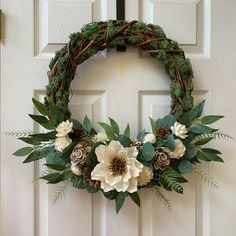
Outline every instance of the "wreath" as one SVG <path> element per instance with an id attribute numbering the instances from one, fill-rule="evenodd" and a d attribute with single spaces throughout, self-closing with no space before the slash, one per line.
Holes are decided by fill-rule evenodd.
<path id="1" fill-rule="evenodd" d="M 33 98 L 33 102 L 40 115 L 30 115 L 30 117 L 48 131 L 41 133 L 30 133 L 17 138 L 32 146 L 22 148 L 15 152 L 15 156 L 27 156 L 23 163 L 27 163 L 43 159 L 44 165 L 48 167 L 48 172 L 40 177 L 49 184 L 64 183 L 71 183 L 73 187 L 86 190 L 90 193 L 102 192 L 105 197 L 116 202 L 116 208 L 117 214 L 124 203 L 126 197 L 130 197 L 136 204 L 141 205 L 138 191 L 144 188 L 154 188 L 167 203 L 169 202 L 163 196 L 162 189 L 183 194 L 183 183 L 188 182 L 184 175 L 192 170 L 212 184 L 217 184 L 204 173 L 193 168 L 198 162 L 209 161 L 223 162 L 219 150 L 203 147 L 214 138 L 225 135 L 208 126 L 224 116 L 215 115 L 201 116 L 204 105 L 204 100 L 193 108 L 193 98 L 190 94 L 193 90 L 193 71 L 189 60 L 185 58 L 184 52 L 174 40 L 167 38 L 161 27 L 151 24 L 146 24 L 140 21 L 133 21 L 129 22 L 112 20 L 104 22 L 94 22 L 87 25 L 80 32 L 70 35 L 70 41 L 60 50 L 56 53 L 49 66 L 50 70 L 48 73 L 49 83 L 46 87 L 46 95 L 44 104 Z M 119 45 L 140 48 L 154 58 L 163 64 L 171 80 L 171 112 L 163 118 L 150 118 L 152 132 L 140 131 L 136 138 L 130 137 L 130 128 L 129 123 L 123 133 L 115 120 L 109 117 L 109 123 L 99 122 L 100 126 L 104 129 L 104 132 L 97 132 L 92 126 L 91 122 L 87 116 L 81 122 L 72 118 L 68 106 L 70 98 L 70 86 L 75 74 L 77 66 L 101 50 L 114 48 Z"/>

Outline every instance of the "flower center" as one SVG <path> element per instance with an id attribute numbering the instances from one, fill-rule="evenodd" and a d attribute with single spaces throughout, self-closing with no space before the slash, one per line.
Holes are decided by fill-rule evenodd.
<path id="1" fill-rule="evenodd" d="M 122 176 L 126 171 L 126 167 L 127 163 L 125 159 L 120 157 L 115 156 L 110 163 L 109 169 L 110 169 L 114 177 L 117 176 Z"/>

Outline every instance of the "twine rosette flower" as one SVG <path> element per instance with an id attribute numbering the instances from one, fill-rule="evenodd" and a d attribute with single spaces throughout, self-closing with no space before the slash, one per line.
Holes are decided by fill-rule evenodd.
<path id="1" fill-rule="evenodd" d="M 203 146 L 218 137 L 230 137 L 209 126 L 224 117 L 217 115 L 210 115 L 202 116 L 204 100 L 194 107 L 192 94 L 193 88 L 193 73 L 191 63 L 185 56 L 183 51 L 174 40 L 167 38 L 161 27 L 151 24 L 146 24 L 140 21 L 119 21 L 111 20 L 103 22 L 94 22 L 87 25 L 79 32 L 72 34 L 69 42 L 56 53 L 49 66 L 50 70 L 48 74 L 49 83 L 46 87 L 46 95 L 44 104 L 33 98 L 34 105 L 40 115 L 31 114 L 30 117 L 47 131 L 38 133 L 10 133 L 16 136 L 28 145 L 16 151 L 13 155 L 20 156 L 26 156 L 24 163 L 36 161 L 43 159 L 45 164 L 50 170 L 48 174 L 43 174 L 40 178 L 44 180 L 49 184 L 66 183 L 72 183 L 73 187 L 86 190 L 90 193 L 95 193 L 99 191 L 108 199 L 116 201 L 116 211 L 120 211 L 126 197 L 130 197 L 136 204 L 140 205 L 138 190 L 147 187 L 156 189 L 161 187 L 168 191 L 174 191 L 178 193 L 183 193 L 183 183 L 187 182 L 184 175 L 194 169 L 204 180 L 214 186 L 215 182 L 204 173 L 196 167 L 197 163 L 205 161 L 223 162 L 220 151 Z M 149 117 L 152 130 L 148 132 L 144 129 L 137 133 L 137 137 L 131 137 L 135 132 L 130 130 L 131 125 L 127 124 L 126 128 L 122 131 L 115 120 L 109 118 L 110 123 L 99 122 L 100 126 L 104 129 L 104 133 L 96 131 L 87 115 L 82 121 L 75 120 L 69 109 L 71 83 L 77 70 L 77 66 L 101 50 L 116 48 L 117 45 L 129 46 L 141 49 L 145 52 L 149 53 L 152 58 L 162 63 L 167 71 L 171 81 L 170 91 L 171 97 L 171 113 L 161 118 L 153 118 Z"/>
<path id="2" fill-rule="evenodd" d="M 94 169 L 91 174 L 92 180 L 97 180 L 101 181 L 101 188 L 106 192 L 110 191 L 115 189 L 118 192 L 124 192 L 126 191 L 132 193 L 137 191 L 138 180 L 137 178 L 142 171 L 143 167 L 143 164 L 139 162 L 136 158 L 138 154 L 136 147 L 124 148 L 119 141 L 111 141 L 108 146 L 101 145 L 97 147 L 95 152 L 99 163 Z"/>

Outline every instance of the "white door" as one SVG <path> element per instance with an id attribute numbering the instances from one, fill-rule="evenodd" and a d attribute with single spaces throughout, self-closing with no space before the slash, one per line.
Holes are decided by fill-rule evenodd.
<path id="1" fill-rule="evenodd" d="M 23 166 L 21 158 L 13 157 L 12 153 L 20 147 L 21 143 L 12 137 L 4 136 L 5 132 L 28 129 L 37 131 L 37 128 L 26 114 L 34 112 L 31 97 L 42 98 L 44 94 L 44 88 L 47 83 L 47 72 L 50 59 L 55 51 L 67 42 L 69 33 L 77 31 L 86 23 L 99 20 L 115 19 L 115 0 L 34 0 L 29 1 L 15 0 L 1 0 L 1 6 L 4 13 L 4 37 L 1 43 L 1 202 L 1 236 L 163 236 L 235 236 L 236 188 L 235 157 L 236 143 L 229 141 L 214 142 L 221 146 L 226 164 L 214 164 L 209 166 L 199 166 L 216 179 L 222 186 L 216 190 L 210 190 L 202 184 L 201 180 L 193 175 L 188 175 L 190 184 L 185 186 L 184 196 L 173 193 L 167 193 L 173 204 L 172 211 L 168 211 L 163 204 L 151 191 L 142 191 L 141 196 L 141 209 L 137 207 L 128 199 L 123 209 L 116 216 L 114 203 L 104 199 L 101 194 L 90 195 L 84 191 L 70 188 L 66 190 L 66 197 L 51 207 L 51 199 L 58 187 L 43 184 L 35 185 L 31 182 L 39 173 L 40 166 L 31 164 Z M 218 123 L 221 129 L 232 135 L 236 134 L 235 83 L 236 68 L 235 54 L 236 33 L 232 26 L 236 23 L 236 0 L 150 0 L 132 1 L 126 0 L 126 16 L 127 20 L 136 19 L 161 25 L 169 37 L 179 41 L 193 64 L 196 102 L 203 98 L 207 99 L 207 112 L 226 115 L 226 119 Z M 161 117 L 169 112 L 170 97 L 169 92 L 170 81 L 162 67 L 141 52 L 134 49 L 129 49 L 124 53 L 111 52 L 100 54 L 80 65 L 72 86 L 74 91 L 71 106 L 74 117 L 80 119 L 87 113 L 95 125 L 99 121 L 105 121 L 108 116 L 114 117 L 124 129 L 127 122 L 131 124 L 133 136 L 143 128 L 149 129 L 148 116 Z"/>

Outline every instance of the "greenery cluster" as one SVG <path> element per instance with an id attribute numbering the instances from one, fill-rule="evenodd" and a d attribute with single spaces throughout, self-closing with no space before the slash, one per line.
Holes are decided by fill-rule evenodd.
<path id="1" fill-rule="evenodd" d="M 133 139 L 130 135 L 130 127 L 129 123 L 122 133 L 115 119 L 109 118 L 109 123 L 100 122 L 100 124 L 109 139 L 105 142 L 95 142 L 94 137 L 97 133 L 86 115 L 83 122 L 73 119 L 69 119 L 73 124 L 73 131 L 69 135 L 72 140 L 71 144 L 61 152 L 55 150 L 56 128 L 59 123 L 63 121 L 60 111 L 52 101 L 47 105 L 33 99 L 33 103 L 41 115 L 30 115 L 30 117 L 42 126 L 47 128 L 49 132 L 34 134 L 30 133 L 27 137 L 23 132 L 23 137 L 19 137 L 20 140 L 31 145 L 21 148 L 13 154 L 19 156 L 27 156 L 22 163 L 27 163 L 43 159 L 45 164 L 50 171 L 42 175 L 40 179 L 44 180 L 49 184 L 65 183 L 63 190 L 68 183 L 71 183 L 73 187 L 86 190 L 90 193 L 94 193 L 101 191 L 106 198 L 112 200 L 116 200 L 116 209 L 118 213 L 124 203 L 126 197 L 130 197 L 137 205 L 141 205 L 138 192 L 131 193 L 125 192 L 118 192 L 114 190 L 105 193 L 100 187 L 93 186 L 89 180 L 84 175 L 78 176 L 71 172 L 70 155 L 75 145 L 81 142 L 86 142 L 91 146 L 91 150 L 87 156 L 85 166 L 92 169 L 98 164 L 95 148 L 101 144 L 106 145 L 112 140 L 117 140 L 125 147 L 131 147 Z M 192 168 L 193 166 L 203 161 L 210 162 L 210 161 L 223 162 L 219 150 L 203 147 L 215 138 L 214 134 L 217 134 L 218 129 L 212 129 L 209 125 L 221 119 L 224 116 L 213 115 L 201 117 L 204 105 L 204 101 L 192 109 L 184 114 L 178 121 L 187 127 L 188 135 L 186 139 L 182 140 L 186 149 L 185 153 L 177 162 L 171 163 L 168 167 L 163 170 L 159 169 L 153 169 L 153 177 L 148 184 L 139 188 L 154 188 L 169 209 L 170 207 L 170 202 L 165 196 L 161 189 L 162 188 L 168 191 L 174 191 L 181 194 L 183 193 L 183 184 L 188 181 L 183 175 L 193 170 L 205 182 L 212 186 L 216 187 L 217 183 L 203 172 Z M 169 131 L 168 137 L 161 137 L 157 135 L 155 143 L 143 142 L 144 136 L 148 133 L 145 129 L 138 133 L 136 141 L 140 143 L 139 152 L 137 160 L 146 166 L 153 168 L 153 164 L 155 155 L 155 150 L 159 147 L 164 147 L 171 151 L 175 149 L 175 141 L 178 137 L 171 133 L 171 128 L 177 120 L 174 115 L 168 115 L 163 118 L 155 120 L 150 118 L 152 133 L 156 134 L 157 129 L 163 128 Z M 63 193 L 59 188 L 58 196 L 55 196 L 54 200 L 58 199 Z M 53 108 L 53 114 L 49 111 Z"/>

